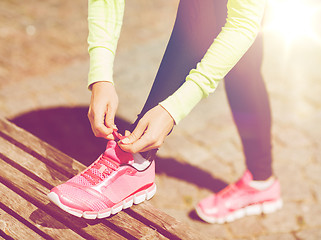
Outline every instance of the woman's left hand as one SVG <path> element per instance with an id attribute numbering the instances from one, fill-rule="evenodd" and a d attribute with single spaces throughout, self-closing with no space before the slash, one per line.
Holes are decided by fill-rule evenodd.
<path id="1" fill-rule="evenodd" d="M 133 132 L 124 139 L 119 142 L 120 148 L 127 152 L 134 153 L 141 152 L 145 152 L 152 149 L 156 149 L 160 147 L 164 141 L 166 137 L 172 129 L 174 125 L 174 120 L 168 112 L 161 106 L 157 104 L 157 106 L 148 111 L 140 120 L 137 125 Z"/>

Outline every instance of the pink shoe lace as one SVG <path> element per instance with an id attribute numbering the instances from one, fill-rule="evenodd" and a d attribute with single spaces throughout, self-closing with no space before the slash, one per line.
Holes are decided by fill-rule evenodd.
<path id="1" fill-rule="evenodd" d="M 110 175 L 119 168 L 121 161 L 116 154 L 113 153 L 117 151 L 117 147 L 119 149 L 118 151 L 122 151 L 118 147 L 116 142 L 114 141 L 110 141 L 107 145 L 106 151 L 102 154 L 100 156 L 91 166 L 82 173 L 81 172 L 80 176 L 85 178 L 88 182 L 95 185 L 102 181 L 107 177 Z M 126 138 L 120 134 L 115 130 L 114 130 L 113 134 L 115 138 L 115 140 L 120 140 L 124 138 Z M 127 159 L 130 158 L 130 154 L 128 153 L 123 152 L 121 156 Z M 112 152 L 108 152 L 111 150 L 112 148 Z"/>
<path id="2" fill-rule="evenodd" d="M 102 181 L 116 170 L 118 169 L 119 165 L 119 163 L 115 162 L 104 153 L 103 153 L 95 163 L 89 168 L 84 172 L 80 175 L 84 177 L 84 178 L 92 184 L 97 184 Z"/>

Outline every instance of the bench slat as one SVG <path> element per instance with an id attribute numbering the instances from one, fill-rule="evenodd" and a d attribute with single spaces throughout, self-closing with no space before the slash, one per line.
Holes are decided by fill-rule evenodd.
<path id="1" fill-rule="evenodd" d="M 0 137 L 0 154 L 5 158 L 12 159 L 11 164 L 12 164 L 21 171 L 28 175 L 28 171 L 32 173 L 38 178 L 34 180 L 36 180 L 43 184 L 50 189 L 55 186 L 63 182 L 68 180 L 68 177 L 67 177 L 50 166 L 47 165 L 41 161 L 19 148 L 15 145 L 5 140 L 4 138 Z M 48 184 L 45 183 L 50 183 Z"/>
<path id="2" fill-rule="evenodd" d="M 2 231 L 8 236 L 14 239 L 21 239 L 22 235 L 26 239 L 45 239 L 39 235 L 31 229 L 26 226 L 18 220 L 12 216 L 2 209 L 0 207 L 0 225 L 1 229 L 0 230 Z M 1 231 L 0 234 L 1 236 Z"/>
<path id="3" fill-rule="evenodd" d="M 50 166 L 54 161 L 54 166 L 61 172 L 69 178 L 75 175 L 84 169 L 84 165 L 65 154 L 59 151 L 50 145 L 44 142 L 35 136 L 4 119 L 0 119 L 0 136 L 32 155 L 36 158 L 40 160 L 45 162 L 45 164 Z"/>
<path id="4" fill-rule="evenodd" d="M 1 203 L 3 204 L 21 217 L 24 221 L 43 232 L 54 239 L 85 239 L 73 231 L 65 227 L 62 223 L 58 221 L 50 215 L 43 211 L 42 209 L 38 208 L 4 185 L 0 183 L 0 195 Z"/>
<path id="5" fill-rule="evenodd" d="M 119 213 L 115 215 L 110 218 L 102 220 L 104 223 L 104 221 L 108 221 L 116 225 L 130 234 L 134 236 L 139 239 L 149 240 L 158 240 L 156 239 L 163 240 L 168 239 L 160 233 L 155 229 L 150 228 L 149 225 L 146 225 L 140 221 L 129 215 L 124 212 L 119 212 Z"/>

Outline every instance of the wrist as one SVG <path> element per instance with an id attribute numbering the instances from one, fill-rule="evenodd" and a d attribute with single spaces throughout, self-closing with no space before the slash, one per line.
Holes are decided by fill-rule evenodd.
<path id="1" fill-rule="evenodd" d="M 113 85 L 115 84 L 111 81 L 109 81 L 105 80 L 107 81 L 98 81 L 91 84 L 92 88 L 93 86 L 102 85 L 111 85 L 109 84 Z"/>
<path id="2" fill-rule="evenodd" d="M 171 120 L 173 124 L 173 125 L 177 125 L 176 124 L 175 120 L 171 114 L 165 107 L 160 104 L 157 105 L 160 106 L 164 111 L 165 109 L 165 111 Z"/>
<path id="3" fill-rule="evenodd" d="M 162 108 L 168 117 L 169 121 L 171 121 L 171 122 L 173 126 L 176 125 L 174 118 L 172 116 L 169 111 L 160 104 L 157 105 L 160 107 L 161 107 L 161 110 Z"/>
<path id="4" fill-rule="evenodd" d="M 94 82 L 94 83 L 90 85 L 91 90 L 94 91 L 97 89 L 103 88 L 106 87 L 111 88 L 109 87 L 114 87 L 114 86 L 113 82 L 107 81 L 97 81 L 99 82 Z"/>

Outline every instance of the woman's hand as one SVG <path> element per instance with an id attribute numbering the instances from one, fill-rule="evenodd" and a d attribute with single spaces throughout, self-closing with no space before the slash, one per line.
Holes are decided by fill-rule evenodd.
<path id="1" fill-rule="evenodd" d="M 116 112 L 118 105 L 118 97 L 115 88 L 113 84 L 109 82 L 97 82 L 92 85 L 92 91 L 91 100 L 88 113 L 88 116 L 91 126 L 93 132 L 96 137 L 101 137 L 106 139 L 113 140 L 114 138 L 113 134 L 113 130 L 117 128 L 114 122 Z"/>
<path id="2" fill-rule="evenodd" d="M 143 152 L 153 149 L 159 148 L 162 144 L 167 135 L 169 134 L 172 129 L 174 125 L 174 121 L 170 114 L 161 106 L 159 105 L 150 110 L 141 118 L 133 132 L 124 139 L 119 142 L 119 146 L 125 151 L 132 153 Z"/>

